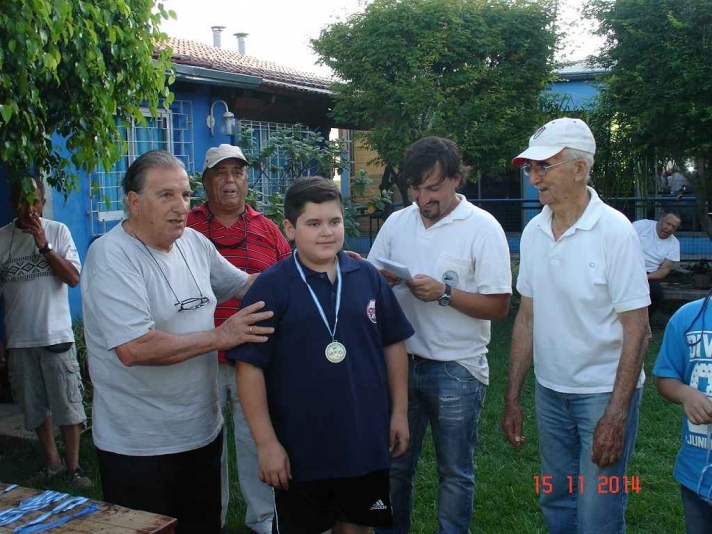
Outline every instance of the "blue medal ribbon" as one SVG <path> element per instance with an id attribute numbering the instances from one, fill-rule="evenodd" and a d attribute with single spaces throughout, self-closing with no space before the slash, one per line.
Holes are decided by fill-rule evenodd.
<path id="1" fill-rule="evenodd" d="M 315 293 L 308 283 L 303 270 L 301 267 L 297 258 L 297 249 L 295 249 L 293 253 L 293 257 L 297 270 L 307 287 L 323 321 L 334 342 L 338 321 L 338 316 L 341 302 L 342 282 L 341 272 L 338 258 L 336 258 L 336 278 L 338 283 L 335 313 L 335 323 L 332 331 L 322 307 Z"/>

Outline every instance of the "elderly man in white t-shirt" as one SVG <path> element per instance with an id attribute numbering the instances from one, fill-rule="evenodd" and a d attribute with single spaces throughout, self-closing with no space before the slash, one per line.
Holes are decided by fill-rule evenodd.
<path id="1" fill-rule="evenodd" d="M 220 533 L 221 527 L 221 466 L 223 421 L 217 388 L 217 352 L 247 342 L 264 342 L 273 329 L 253 325 L 272 316 L 272 312 L 257 312 L 265 303 L 248 306 L 214 328 L 215 304 L 244 294 L 253 278 L 229 263 L 206 237 L 186 226 L 191 191 L 188 177 L 181 161 L 165 151 L 151 151 L 142 155 L 130 166 L 123 181 L 128 218 L 90 246 L 81 285 L 89 363 L 94 388 L 92 429 L 98 457 L 104 500 L 124 506 L 178 518 L 178 532 Z"/>
<path id="2" fill-rule="evenodd" d="M 675 212 L 667 212 L 662 215 L 658 221 L 644 219 L 633 222 L 633 226 L 637 233 L 641 243 L 650 290 L 651 304 L 649 308 L 649 318 L 653 315 L 663 300 L 664 296 L 661 280 L 667 277 L 674 267 L 676 262 L 680 262 L 680 244 L 674 234 L 681 225 L 681 216 Z"/>
<path id="3" fill-rule="evenodd" d="M 503 426 L 507 438 L 514 447 L 521 448 L 525 442 L 520 393 L 526 375 L 533 361 L 536 378 L 536 411 L 542 469 L 540 503 L 550 534 L 578 533 L 616 534 L 625 532 L 626 490 L 621 488 L 637 434 L 638 410 L 644 377 L 641 371 L 650 334 L 647 311 L 649 298 L 642 253 L 636 233 L 624 215 L 603 203 L 593 188 L 587 186 L 595 152 L 595 140 L 588 126 L 579 119 L 561 118 L 544 125 L 530 139 L 529 148 L 513 160 L 514 165 L 521 166 L 544 204 L 543 211 L 528 223 L 521 237 L 518 288 L 522 298 L 513 331 Z M 619 491 L 600 491 L 602 481 L 605 489 L 615 484 Z"/>

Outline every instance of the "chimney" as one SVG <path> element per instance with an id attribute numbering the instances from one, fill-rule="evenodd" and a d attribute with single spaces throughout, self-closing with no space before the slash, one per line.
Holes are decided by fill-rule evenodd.
<path id="1" fill-rule="evenodd" d="M 238 44 L 238 52 L 241 54 L 246 54 L 245 47 L 245 38 L 250 34 L 242 32 L 238 32 L 233 35 L 237 38 Z"/>
<path id="2" fill-rule="evenodd" d="M 221 32 L 226 28 L 223 26 L 212 26 L 211 29 L 213 32 L 213 46 L 217 48 L 221 48 Z"/>

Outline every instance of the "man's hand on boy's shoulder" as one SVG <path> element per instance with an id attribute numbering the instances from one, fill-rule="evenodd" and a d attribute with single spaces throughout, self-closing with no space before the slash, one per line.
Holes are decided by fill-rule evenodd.
<path id="1" fill-rule="evenodd" d="M 291 468 L 288 456 L 285 450 L 277 440 L 258 446 L 257 450 L 260 475 L 260 480 L 268 485 L 278 489 L 287 490 L 289 486 L 289 480 L 292 478 L 291 473 Z"/>
<path id="2" fill-rule="evenodd" d="M 399 413 L 395 413 L 391 415 L 390 428 L 390 441 L 389 452 L 391 457 L 398 457 L 405 453 L 409 445 L 409 431 L 407 413 L 403 414 Z"/>
<path id="3" fill-rule="evenodd" d="M 247 343 L 265 343 L 268 339 L 268 335 L 274 332 L 274 327 L 257 326 L 257 323 L 270 319 L 275 314 L 271 311 L 258 311 L 265 307 L 264 301 L 259 301 L 243 308 L 229 318 L 221 325 L 214 330 L 218 337 L 217 346 L 220 350 L 226 350 Z"/>

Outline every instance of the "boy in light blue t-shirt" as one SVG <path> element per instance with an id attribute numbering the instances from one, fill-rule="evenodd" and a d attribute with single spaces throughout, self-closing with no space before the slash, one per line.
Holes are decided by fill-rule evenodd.
<path id="1" fill-rule="evenodd" d="M 705 299 L 689 303 L 678 310 L 669 321 L 659 355 L 652 372 L 658 377 L 657 388 L 660 394 L 671 402 L 682 404 L 684 408 L 682 432 L 682 446 L 675 461 L 674 478 L 680 482 L 687 534 L 708 534 L 712 520 L 712 320 L 711 291 Z"/>

